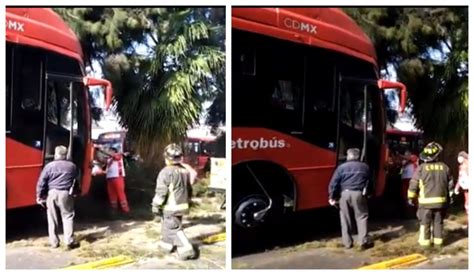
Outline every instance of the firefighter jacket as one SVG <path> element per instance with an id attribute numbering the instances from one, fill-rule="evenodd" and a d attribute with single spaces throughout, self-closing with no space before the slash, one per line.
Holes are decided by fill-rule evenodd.
<path id="1" fill-rule="evenodd" d="M 155 194 L 152 204 L 153 207 L 162 208 L 164 214 L 175 215 L 181 215 L 187 213 L 189 208 L 188 202 L 191 194 L 190 189 L 190 175 L 188 170 L 180 164 L 176 164 L 167 166 L 161 170 L 158 176 Z"/>
<path id="2" fill-rule="evenodd" d="M 442 162 L 422 163 L 416 170 L 413 177 L 410 181 L 408 192 L 408 198 L 411 199 L 418 197 L 418 203 L 420 207 L 431 209 L 443 208 L 447 207 L 450 201 L 450 196 L 452 195 L 453 185 L 453 180 L 448 166 Z"/>

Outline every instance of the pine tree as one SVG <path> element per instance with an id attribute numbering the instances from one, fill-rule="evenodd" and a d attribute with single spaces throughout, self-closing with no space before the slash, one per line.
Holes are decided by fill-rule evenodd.
<path id="1" fill-rule="evenodd" d="M 345 9 L 368 34 L 374 43 L 378 57 L 380 68 L 385 70 L 390 63 L 395 67 L 399 79 L 408 86 L 409 97 L 409 103 L 412 107 L 417 126 L 422 129 L 427 140 L 433 139 L 445 143 L 456 144 L 467 149 L 468 120 L 468 7 L 437 7 L 435 8 L 349 8 Z"/>

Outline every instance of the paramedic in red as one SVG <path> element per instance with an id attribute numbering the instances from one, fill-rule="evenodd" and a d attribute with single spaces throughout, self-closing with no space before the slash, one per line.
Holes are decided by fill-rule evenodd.
<path id="1" fill-rule="evenodd" d="M 110 205 L 113 210 L 118 210 L 119 204 L 122 212 L 127 213 L 130 211 L 128 203 L 125 192 L 125 172 L 123 159 L 123 155 L 118 152 L 117 148 L 112 147 L 110 150 L 112 154 L 109 157 L 107 161 L 106 172 L 107 190 L 109 198 Z"/>

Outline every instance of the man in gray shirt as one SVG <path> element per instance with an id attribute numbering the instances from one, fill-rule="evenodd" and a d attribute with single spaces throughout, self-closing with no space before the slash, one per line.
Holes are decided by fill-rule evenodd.
<path id="1" fill-rule="evenodd" d="M 68 249 L 72 249 L 78 246 L 73 237 L 74 203 L 73 197 L 76 185 L 77 171 L 76 165 L 73 162 L 66 160 L 67 150 L 66 146 L 57 146 L 55 149 L 54 161 L 47 164 L 43 169 L 37 184 L 37 203 L 47 208 L 48 228 L 49 239 L 51 247 L 55 248 L 59 247 L 60 241 L 58 235 L 59 220 L 58 213 L 58 209 L 61 216 L 63 227 L 64 241 Z"/>

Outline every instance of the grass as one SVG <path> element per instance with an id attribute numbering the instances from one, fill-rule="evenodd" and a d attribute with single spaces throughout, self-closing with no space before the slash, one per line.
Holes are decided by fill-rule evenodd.
<path id="1" fill-rule="evenodd" d="M 207 213 L 220 212 L 220 205 L 218 201 L 218 199 L 204 198 L 201 198 L 197 199 L 193 199 L 191 205 L 190 210 L 191 214 L 204 212 Z"/>
<path id="2" fill-rule="evenodd" d="M 154 239 L 159 239 L 161 236 L 160 232 L 156 226 L 151 226 L 147 225 L 145 228 L 145 235 L 147 238 Z"/>
<path id="3" fill-rule="evenodd" d="M 151 250 L 146 247 L 140 247 L 132 245 L 124 245 L 125 243 L 119 238 L 110 238 L 106 243 L 99 245 L 85 241 L 81 241 L 81 246 L 76 253 L 80 257 L 90 258 L 95 259 L 101 259 L 123 255 L 125 256 L 129 256 L 135 259 L 155 257 L 162 257 L 165 255 L 157 249 Z"/>
<path id="4" fill-rule="evenodd" d="M 210 179 L 208 175 L 207 177 L 199 179 L 192 187 L 193 192 L 193 196 L 198 197 L 202 197 L 207 195 L 208 193 L 208 187 L 210 183 Z"/>
<path id="5" fill-rule="evenodd" d="M 450 214 L 447 219 L 450 221 L 452 221 L 463 225 L 467 225 L 468 223 L 468 216 L 463 212 L 457 212 L 455 213 L 450 213 Z"/>
<path id="6" fill-rule="evenodd" d="M 90 229 L 78 232 L 78 237 L 81 241 L 81 245 L 77 252 L 77 257 L 87 258 L 92 260 L 102 258 L 122 255 L 129 256 L 135 259 L 158 258 L 166 256 L 157 249 L 156 244 L 161 236 L 159 223 L 150 219 L 129 222 L 130 226 L 124 226 L 124 222 L 120 221 L 112 221 L 107 223 L 110 227 L 107 231 L 102 228 Z M 197 224 L 202 223 L 220 223 L 225 222 L 225 214 L 217 207 L 216 199 L 208 198 L 195 199 L 196 203 L 191 210 L 191 214 L 185 218 L 192 220 Z M 132 208 L 132 213 L 131 218 L 136 219 L 137 212 L 140 217 L 150 209 L 143 207 L 143 209 Z M 204 254 L 208 253 L 211 255 L 216 253 L 211 251 L 203 250 Z M 222 257 L 221 253 L 217 253 L 219 257 Z M 225 224 L 221 227 L 225 228 Z"/>
<path id="7" fill-rule="evenodd" d="M 7 248 L 12 248 L 29 247 L 33 246 L 40 247 L 48 247 L 50 246 L 48 240 L 42 239 L 36 239 L 30 238 L 32 239 L 25 239 L 11 242 L 6 245 Z"/>
<path id="8" fill-rule="evenodd" d="M 381 260 L 394 258 L 415 253 L 419 253 L 429 257 L 440 255 L 455 255 L 461 253 L 467 253 L 468 245 L 467 231 L 461 227 L 466 216 L 464 213 L 459 213 L 450 216 L 450 222 L 445 222 L 445 246 L 440 248 L 432 247 L 426 249 L 419 246 L 418 241 L 418 221 L 409 221 L 396 226 L 383 226 L 374 231 L 370 234 L 374 242 L 374 247 L 370 249 L 355 253 L 363 253 L 371 258 L 375 258 Z M 342 245 L 340 236 L 329 238 L 308 242 L 288 248 L 284 248 L 280 251 L 285 254 L 295 253 L 317 249 L 329 249 L 334 253 L 342 253 L 351 252 L 357 250 L 345 250 Z"/>
<path id="9" fill-rule="evenodd" d="M 129 256 L 136 260 L 155 258 L 160 259 L 166 256 L 157 249 L 157 243 L 161 236 L 159 223 L 153 220 L 154 216 L 151 211 L 151 202 L 154 195 L 155 179 L 152 178 L 140 168 L 134 167 L 128 174 L 126 182 L 127 190 L 127 196 L 131 210 L 129 216 L 119 215 L 112 218 L 110 214 L 107 195 L 105 188 L 105 181 L 98 179 L 94 182 L 89 195 L 79 200 L 76 205 L 76 238 L 81 247 L 70 251 L 77 259 L 71 265 L 84 261 L 89 261 L 122 255 Z M 215 224 L 221 226 L 225 231 L 225 211 L 220 209 L 220 201 L 206 191 L 209 184 L 209 177 L 201 180 L 193 186 L 195 194 L 190 214 L 186 216 L 186 220 L 192 220 L 192 224 Z M 26 238 L 8 243 L 6 248 L 35 247 L 49 247 L 47 235 L 41 234 L 41 237 L 33 238 Z M 225 247 L 213 246 L 202 246 L 202 255 L 211 261 L 225 257 Z M 172 262 L 170 267 L 175 268 L 177 264 Z M 185 263 L 182 268 L 190 268 Z"/>
<path id="10" fill-rule="evenodd" d="M 418 243 L 418 232 L 406 232 L 397 238 L 390 239 L 390 241 L 377 240 L 373 249 L 369 249 L 371 257 L 392 258 L 415 253 L 419 253 L 428 256 L 432 256 L 441 254 L 446 255 L 454 255 L 463 252 L 467 252 L 467 239 L 463 230 L 458 228 L 459 229 L 449 230 L 445 230 L 445 240 L 448 241 L 449 239 L 456 240 L 464 239 L 461 243 L 450 243 L 448 242 L 446 246 L 441 248 L 434 247 L 424 248 L 420 247 Z"/>

